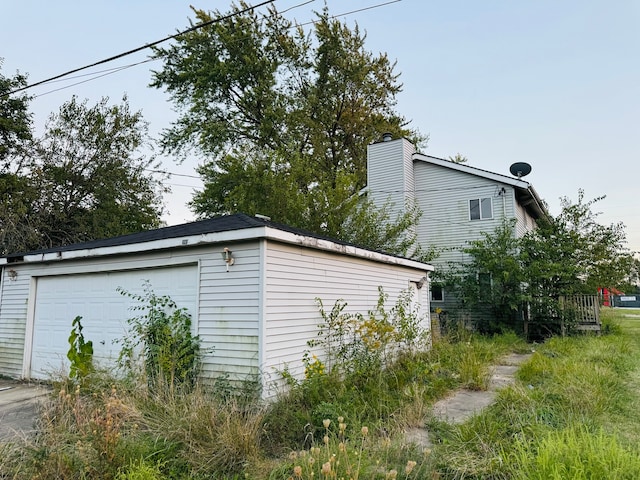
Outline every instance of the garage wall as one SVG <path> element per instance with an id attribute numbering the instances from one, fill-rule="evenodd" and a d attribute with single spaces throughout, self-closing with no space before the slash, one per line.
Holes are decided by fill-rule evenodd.
<path id="1" fill-rule="evenodd" d="M 365 313 L 376 306 L 378 299 L 378 287 L 382 286 L 389 297 L 386 307 L 391 308 L 402 291 L 410 288 L 411 281 L 419 281 L 427 272 L 409 267 L 386 264 L 359 258 L 273 242 L 268 242 L 266 255 L 264 360 L 263 371 L 267 383 L 272 379 L 277 387 L 278 372 L 287 367 L 290 373 L 298 377 L 303 375 L 302 356 L 308 348 L 306 341 L 317 338 L 318 325 L 323 321 L 314 298 L 321 298 L 326 312 L 330 311 L 336 301 L 342 298 L 347 304 L 344 312 Z M 428 284 L 419 290 L 422 309 L 425 313 L 425 326 L 428 327 Z"/>
<path id="2" fill-rule="evenodd" d="M 3 268 L 3 276 L 10 267 L 19 273 L 15 282 L 4 278 L 0 301 L 0 374 L 17 378 L 23 376 L 25 336 L 27 321 L 31 279 L 45 276 L 90 274 L 98 272 L 127 271 L 138 269 L 164 267 L 189 264 L 196 265 L 200 273 L 197 296 L 199 303 L 198 311 L 191 311 L 197 332 L 201 337 L 205 348 L 212 348 L 212 353 L 205 359 L 203 368 L 205 377 L 228 372 L 232 375 L 258 372 L 258 324 L 259 242 L 255 241 L 235 244 L 213 245 L 202 247 L 179 248 L 142 254 L 134 254 L 45 263 L 34 263 L 7 265 Z M 225 246 L 232 249 L 236 261 L 228 273 L 220 252 Z M 69 332 L 71 325 L 74 313 L 69 319 Z M 32 332 L 26 333 L 31 341 Z"/>
<path id="3" fill-rule="evenodd" d="M 21 274 L 14 280 L 8 279 L 8 271 L 13 267 L 5 266 L 2 270 L 2 275 L 0 297 L 0 374 L 17 378 L 21 376 L 22 372 L 25 331 L 27 312 L 27 301 L 29 290 L 30 276 Z"/>
<path id="4" fill-rule="evenodd" d="M 235 263 L 226 272 L 226 265 L 219 252 L 223 249 L 217 249 L 215 254 L 201 259 L 201 278 L 199 298 L 199 331 L 203 348 L 214 348 L 204 365 L 203 376 L 212 378 L 226 373 L 232 380 L 258 374 L 258 362 L 260 258 L 259 241 L 224 246 L 231 248 Z"/>

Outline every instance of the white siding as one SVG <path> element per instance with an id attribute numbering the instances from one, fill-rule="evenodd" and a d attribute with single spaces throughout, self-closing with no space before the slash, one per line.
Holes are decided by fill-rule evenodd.
<path id="1" fill-rule="evenodd" d="M 0 301 L 0 374 L 15 377 L 20 377 L 22 370 L 25 333 L 27 312 L 27 300 L 29 292 L 30 276 L 19 273 L 15 280 L 8 279 L 8 270 L 15 268 L 11 266 L 5 266 L 2 270 L 2 287 Z"/>
<path id="2" fill-rule="evenodd" d="M 204 377 L 213 377 L 227 373 L 232 380 L 258 374 L 259 304 L 260 256 L 259 241 L 227 246 L 232 250 L 235 263 L 227 271 L 218 249 L 215 253 L 201 260 L 201 278 L 199 300 L 199 331 L 204 347 L 214 349 L 204 366 Z"/>
<path id="3" fill-rule="evenodd" d="M 464 261 L 463 255 L 460 250 L 468 245 L 469 241 L 482 238 L 482 232 L 491 232 L 502 223 L 504 218 L 513 218 L 513 187 L 498 183 L 492 180 L 425 162 L 417 161 L 415 165 L 416 189 L 417 202 L 423 213 L 418 229 L 418 239 L 422 245 L 446 249 L 433 263 L 439 266 L 451 261 Z M 493 219 L 469 220 L 469 199 L 492 198 Z"/>
<path id="4" fill-rule="evenodd" d="M 517 220 L 516 227 L 516 235 L 518 238 L 524 236 L 527 232 L 531 231 L 535 228 L 536 224 L 536 220 L 532 217 L 526 209 L 514 199 L 515 207 L 515 211 Z"/>
<path id="5" fill-rule="evenodd" d="M 372 144 L 368 146 L 367 165 L 367 186 L 370 197 L 376 206 L 381 207 L 388 201 L 392 202 L 395 213 L 403 210 L 407 202 L 413 199 L 415 189 L 413 163 L 412 157 L 415 152 L 415 147 L 407 139 L 398 139 L 390 141 Z"/>
<path id="6" fill-rule="evenodd" d="M 268 379 L 278 380 L 278 372 L 286 368 L 294 375 L 299 376 L 303 374 L 302 358 L 309 340 L 317 338 L 318 325 L 323 322 L 315 299 L 320 297 L 326 311 L 330 311 L 336 301 L 342 299 L 348 304 L 345 311 L 365 313 L 375 307 L 378 297 L 378 287 L 382 286 L 389 296 L 387 307 L 391 308 L 395 303 L 400 292 L 409 288 L 410 281 L 419 281 L 427 272 L 417 269 L 386 264 L 294 246 L 268 242 L 265 298 L 265 348 L 262 372 L 269 388 Z M 428 312 L 427 296 L 428 284 L 421 289 L 424 313 Z M 425 325 L 429 326 L 429 319 L 425 316 Z"/>
<path id="7" fill-rule="evenodd" d="M 200 267 L 199 292 L 199 311 L 191 313 L 204 347 L 215 349 L 205 358 L 203 376 L 216 375 L 222 373 L 239 374 L 256 373 L 258 369 L 258 311 L 259 241 L 236 243 L 195 248 L 173 249 L 167 251 L 56 262 L 7 265 L 3 267 L 3 276 L 11 268 L 19 272 L 15 282 L 4 278 L 0 301 L 0 374 L 18 377 L 22 375 L 23 357 L 31 276 L 75 274 L 148 268 L 199 263 Z M 236 263 L 226 273 L 226 265 L 220 254 L 224 246 L 231 248 Z"/>

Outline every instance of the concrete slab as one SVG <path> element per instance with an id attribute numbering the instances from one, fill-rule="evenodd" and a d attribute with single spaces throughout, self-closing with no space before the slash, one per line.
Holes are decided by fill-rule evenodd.
<path id="1" fill-rule="evenodd" d="M 494 391 L 514 383 L 515 375 L 519 367 L 515 365 L 498 365 L 493 368 L 493 372 L 490 380 L 488 388 Z"/>
<path id="2" fill-rule="evenodd" d="M 429 433 L 426 429 L 422 428 L 409 428 L 405 433 L 405 439 L 407 443 L 413 444 L 423 448 L 432 448 L 433 446 L 432 442 L 430 438 Z"/>
<path id="3" fill-rule="evenodd" d="M 521 364 L 531 358 L 532 354 L 511 354 L 500 359 L 499 364 L 492 367 L 488 391 L 458 390 L 451 395 L 435 403 L 432 411 L 435 418 L 442 421 L 453 424 L 458 424 L 462 423 L 494 402 L 497 395 L 497 391 L 515 382 L 515 376 L 518 369 Z M 421 428 L 413 428 L 405 431 L 405 438 L 407 442 L 426 447 L 432 446 L 428 430 Z"/>
<path id="4" fill-rule="evenodd" d="M 460 390 L 451 396 L 434 403 L 433 412 L 436 418 L 446 422 L 455 424 L 462 423 L 472 416 L 493 403 L 496 396 L 496 391 L 480 391 Z"/>
<path id="5" fill-rule="evenodd" d="M 39 403 L 44 398 L 50 393 L 50 389 L 42 385 L 25 383 L 7 380 L 0 380 L 0 440 L 5 442 L 10 440 L 32 434 L 35 430 L 34 424 L 36 419 Z"/>
<path id="6" fill-rule="evenodd" d="M 513 365 L 518 366 L 531 358 L 532 354 L 530 353 L 521 354 L 517 353 L 511 353 L 501 359 L 500 365 Z"/>

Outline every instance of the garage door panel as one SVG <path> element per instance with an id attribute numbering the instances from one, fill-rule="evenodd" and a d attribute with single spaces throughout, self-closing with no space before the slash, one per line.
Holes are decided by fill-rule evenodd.
<path id="1" fill-rule="evenodd" d="M 68 340 L 73 319 L 81 315 L 85 340 L 92 340 L 95 361 L 103 365 L 114 364 L 120 350 L 120 345 L 114 342 L 127 334 L 127 319 L 143 312 L 130 310 L 132 306 L 139 305 L 135 300 L 118 292 L 118 287 L 137 295 L 144 295 L 144 282 L 148 281 L 154 293 L 159 296 L 168 295 L 181 307 L 186 308 L 195 318 L 197 293 L 197 265 L 153 269 L 42 277 L 37 279 L 36 297 L 31 361 L 31 377 L 36 378 L 47 378 L 51 372 L 68 371 L 69 361 L 65 358 L 69 347 Z"/>

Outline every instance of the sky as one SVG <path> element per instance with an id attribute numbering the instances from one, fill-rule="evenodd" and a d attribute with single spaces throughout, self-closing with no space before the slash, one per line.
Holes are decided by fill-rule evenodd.
<path id="1" fill-rule="evenodd" d="M 399 0 L 326 0 L 330 13 L 367 33 L 366 48 L 374 53 L 386 52 L 395 63 L 403 86 L 395 109 L 411 122 L 409 126 L 430 137 L 424 154 L 445 158 L 461 153 L 472 166 L 507 175 L 513 162 L 531 163 L 533 172 L 525 178 L 548 204 L 552 214 L 559 214 L 561 196 L 576 202 L 580 188 L 588 199 L 607 195 L 593 207 L 603 224 L 625 223 L 629 249 L 640 252 L 640 205 L 637 199 L 640 175 L 640 3 L 636 0 Z M 30 84 L 164 38 L 189 26 L 190 4 L 199 9 L 228 11 L 229 0 L 55 0 L 0 0 L 0 58 L 5 59 L 0 72 L 5 76 L 28 73 Z M 141 110 L 155 137 L 177 117 L 166 92 L 148 87 L 152 70 L 163 66 L 156 60 L 103 76 L 78 77 L 28 90 L 37 97 L 30 104 L 37 132 L 41 132 L 47 117 L 74 95 L 93 104 L 105 95 L 117 103 L 125 93 L 133 110 Z M 195 219 L 186 205 L 194 190 L 203 187 L 195 170 L 198 160 L 190 159 L 179 165 L 170 157 L 161 157 L 163 168 L 176 174 L 167 181 L 173 192 L 166 196 L 166 223 L 175 224 Z M 326 2 L 316 0 L 288 11 L 286 17 L 307 23 Z M 141 62 L 148 58 L 147 50 L 82 73 L 95 72 Z M 274 0 L 280 11 L 302 4 L 305 0 Z"/>

